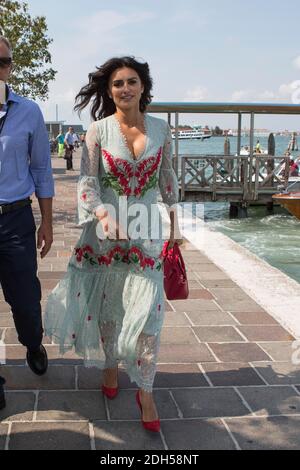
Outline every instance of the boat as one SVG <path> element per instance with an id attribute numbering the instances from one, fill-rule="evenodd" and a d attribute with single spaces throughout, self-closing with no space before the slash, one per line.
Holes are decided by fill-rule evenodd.
<path id="1" fill-rule="evenodd" d="M 246 147 L 241 147 L 240 154 L 242 156 L 250 156 L 250 151 L 248 146 L 244 146 Z M 265 149 L 261 149 L 260 153 L 255 150 L 257 149 L 253 149 L 253 153 L 254 157 L 256 155 L 260 156 L 261 155 L 268 155 L 268 151 Z M 235 156 L 238 156 L 236 153 Z"/>
<path id="2" fill-rule="evenodd" d="M 212 133 L 210 132 L 205 132 L 204 130 L 198 129 L 187 129 L 185 130 L 179 130 L 178 133 L 178 139 L 181 140 L 203 140 L 208 139 L 212 137 Z M 172 138 L 176 140 L 176 132 L 172 130 Z"/>
<path id="3" fill-rule="evenodd" d="M 282 193 L 278 194 L 272 196 L 274 200 L 288 210 L 289 212 L 300 220 L 300 181 L 295 181 L 287 188 L 287 192 Z"/>

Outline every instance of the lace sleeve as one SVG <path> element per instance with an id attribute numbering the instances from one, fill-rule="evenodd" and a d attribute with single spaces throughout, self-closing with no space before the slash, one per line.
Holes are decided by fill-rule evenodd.
<path id="1" fill-rule="evenodd" d="M 162 162 L 160 170 L 159 182 L 159 186 L 163 202 L 169 206 L 175 205 L 178 201 L 178 180 L 172 165 L 172 137 L 171 130 L 169 126 L 167 126 L 167 133 L 163 149 Z"/>
<path id="2" fill-rule="evenodd" d="M 80 175 L 78 183 L 78 221 L 79 225 L 82 225 L 95 219 L 95 210 L 103 206 L 101 199 L 101 194 L 99 182 L 99 164 L 101 152 L 100 140 L 98 136 L 98 123 L 94 122 L 89 128 L 86 137 L 86 141 L 83 147 L 81 163 Z"/>

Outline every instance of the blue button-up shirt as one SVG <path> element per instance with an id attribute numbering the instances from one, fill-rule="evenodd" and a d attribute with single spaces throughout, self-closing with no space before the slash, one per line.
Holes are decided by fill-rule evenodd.
<path id="1" fill-rule="evenodd" d="M 27 198 L 35 192 L 37 198 L 48 198 L 54 196 L 54 184 L 51 165 L 51 158 L 47 131 L 41 111 L 37 104 L 25 98 L 19 96 L 9 90 L 7 103 L 4 107 L 4 111 L 7 111 L 7 104 L 9 108 L 6 120 L 0 136 L 0 203 L 9 203 Z"/>

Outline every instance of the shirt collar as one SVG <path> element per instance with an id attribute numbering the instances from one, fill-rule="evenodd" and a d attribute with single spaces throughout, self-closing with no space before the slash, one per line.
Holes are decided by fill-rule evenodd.
<path id="1" fill-rule="evenodd" d="M 11 90 L 10 89 L 9 87 L 8 89 L 8 98 L 6 104 L 10 102 L 12 102 L 19 103 L 21 98 Z"/>

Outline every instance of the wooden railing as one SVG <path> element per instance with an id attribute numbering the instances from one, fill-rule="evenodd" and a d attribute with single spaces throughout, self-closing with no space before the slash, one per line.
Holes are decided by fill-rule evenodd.
<path id="1" fill-rule="evenodd" d="M 289 157 L 275 156 L 260 154 L 256 154 L 251 157 L 247 156 L 199 155 L 181 155 L 181 171 L 179 175 L 179 181 L 181 189 L 181 200 L 184 201 L 188 192 L 197 192 L 199 196 L 199 200 L 209 199 L 213 201 L 230 199 L 230 195 L 233 195 L 239 199 L 246 201 L 256 201 L 265 195 L 270 195 L 278 192 L 278 188 L 284 188 L 288 185 L 289 171 Z"/>

